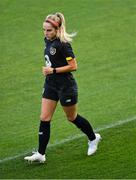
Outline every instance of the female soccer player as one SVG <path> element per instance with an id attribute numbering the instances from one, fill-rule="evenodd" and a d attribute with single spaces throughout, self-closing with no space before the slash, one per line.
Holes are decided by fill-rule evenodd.
<path id="1" fill-rule="evenodd" d="M 24 159 L 32 162 L 37 161 L 43 164 L 46 160 L 45 151 L 50 138 L 50 126 L 52 117 L 57 105 L 59 100 L 68 120 L 74 124 L 85 134 L 86 134 L 89 140 L 88 143 L 88 150 L 87 155 L 91 155 L 95 153 L 97 149 L 98 144 L 101 138 L 100 134 L 95 134 L 89 122 L 83 117 L 78 114 L 77 111 L 78 91 L 77 84 L 71 72 L 77 70 L 77 63 L 70 42 L 72 41 L 72 37 L 76 34 L 68 34 L 66 31 L 64 14 L 60 13 L 56 13 L 48 15 L 43 23 L 43 28 L 45 39 L 45 44 L 46 46 L 44 52 L 46 67 L 43 67 L 42 73 L 46 76 L 44 86 L 42 97 L 41 110 L 40 122 L 39 131 L 39 146 L 38 151 L 31 156 L 24 157 Z"/>

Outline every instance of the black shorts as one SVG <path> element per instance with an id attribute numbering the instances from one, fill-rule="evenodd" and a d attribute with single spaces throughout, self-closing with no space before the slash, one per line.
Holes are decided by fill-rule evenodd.
<path id="1" fill-rule="evenodd" d="M 49 79 L 49 80 L 46 78 L 43 89 L 42 96 L 44 98 L 50 99 L 55 101 L 59 101 L 60 100 L 61 105 L 64 106 L 70 106 L 76 104 L 78 101 L 78 89 L 77 84 L 74 78 L 69 77 L 69 78 L 64 77 L 66 78 L 56 79 Z"/>

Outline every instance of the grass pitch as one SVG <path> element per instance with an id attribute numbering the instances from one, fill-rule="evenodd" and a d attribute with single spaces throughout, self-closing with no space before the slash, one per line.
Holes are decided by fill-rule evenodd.
<path id="1" fill-rule="evenodd" d="M 0 178 L 22 178 L 26 179 L 45 178 L 98 178 L 120 178 L 127 179 L 136 178 L 136 173 L 135 169 L 136 163 L 135 156 L 135 128 L 136 122 L 134 121 L 115 128 L 108 129 L 101 132 L 103 139 L 95 156 L 91 157 L 86 157 L 87 143 L 87 139 L 84 137 L 47 149 L 47 164 L 42 166 L 34 164 L 30 165 L 23 161 L 23 156 L 8 161 L 4 161 L 5 158 L 9 158 L 25 152 L 30 152 L 33 148 L 37 147 L 37 133 L 38 129 L 42 87 L 44 79 L 41 73 L 41 68 L 44 64 L 43 50 L 44 46 L 43 38 L 42 25 L 45 16 L 49 13 L 59 11 L 65 14 L 68 32 L 76 31 L 79 32 L 72 45 L 78 62 L 78 70 L 74 75 L 77 80 L 79 88 L 79 113 L 87 118 L 92 124 L 95 129 L 114 123 L 122 119 L 124 120 L 135 116 L 136 98 L 136 85 L 135 81 L 136 73 L 136 45 L 135 41 L 136 27 L 136 1 L 132 0 L 87 0 L 83 1 L 71 0 L 52 0 L 48 1 L 42 0 L 37 1 L 15 0 L 0 0 L 0 20 L 1 24 L 0 31 L 1 36 L 0 41 L 0 127 Z M 66 139 L 69 136 L 73 137 L 79 134 L 79 130 L 67 122 L 59 104 L 53 118 L 50 143 L 51 145 Z"/>

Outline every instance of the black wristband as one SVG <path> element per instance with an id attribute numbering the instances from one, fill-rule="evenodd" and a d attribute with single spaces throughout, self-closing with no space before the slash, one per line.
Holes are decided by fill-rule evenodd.
<path id="1" fill-rule="evenodd" d="M 56 74 L 56 69 L 54 67 L 53 72 L 53 74 Z"/>

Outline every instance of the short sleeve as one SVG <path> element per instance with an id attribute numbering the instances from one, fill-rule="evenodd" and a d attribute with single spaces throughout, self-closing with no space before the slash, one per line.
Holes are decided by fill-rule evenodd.
<path id="1" fill-rule="evenodd" d="M 62 43 L 62 45 L 61 52 L 64 57 L 66 60 L 66 61 L 73 60 L 71 59 L 75 58 L 75 54 L 74 56 L 73 50 L 70 43 Z"/>

